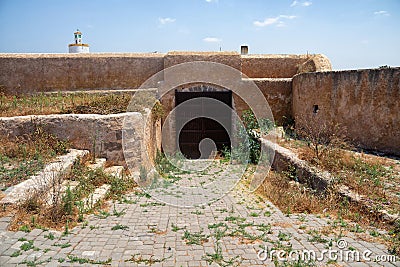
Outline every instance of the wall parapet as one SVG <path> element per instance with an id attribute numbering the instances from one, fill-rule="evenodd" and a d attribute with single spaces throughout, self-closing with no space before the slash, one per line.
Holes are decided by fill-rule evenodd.
<path id="1" fill-rule="evenodd" d="M 119 54 L 113 53 L 89 53 L 87 54 L 0 54 L 0 84 L 5 92 L 11 94 L 22 94 L 38 92 L 76 90 L 111 89 L 139 88 L 141 84 L 150 77 L 164 68 L 164 54 L 135 54 L 131 53 L 127 54 L 123 53 Z"/>
<path id="2" fill-rule="evenodd" d="M 291 78 L 300 72 L 327 70 L 331 70 L 331 65 L 329 59 L 325 56 L 321 54 L 311 55 L 286 55 L 266 54 L 258 55 L 252 54 L 254 55 L 242 55 L 242 72 L 250 78 Z"/>
<path id="3" fill-rule="evenodd" d="M 227 65 L 242 72 L 244 77 L 255 78 L 291 78 L 298 73 L 300 66 L 306 65 L 301 69 L 311 71 L 320 70 L 321 62 L 328 62 L 326 66 L 330 66 L 329 60 L 321 55 L 241 55 L 236 52 L 196 52 L 174 51 L 165 54 L 159 53 L 109 53 L 55 54 L 32 53 L 24 54 L 10 54 L 0 53 L 0 85 L 5 93 L 14 94 L 20 94 L 55 91 L 96 90 L 138 88 L 147 80 L 155 74 L 169 67 L 183 63 L 197 61 L 208 61 Z"/>

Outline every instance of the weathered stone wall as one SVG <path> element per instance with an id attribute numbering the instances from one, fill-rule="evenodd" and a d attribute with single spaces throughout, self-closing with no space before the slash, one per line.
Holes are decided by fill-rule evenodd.
<path id="1" fill-rule="evenodd" d="M 331 65 L 326 56 L 320 54 L 314 55 L 271 55 L 268 54 L 264 55 L 242 55 L 242 72 L 250 78 L 291 78 L 298 73 L 301 72 L 324 71 L 331 70 Z M 306 63 L 306 67 L 302 66 Z"/>
<path id="2" fill-rule="evenodd" d="M 330 64 L 328 59 L 322 55 L 241 55 L 235 52 L 170 52 L 166 54 L 150 53 L 146 54 L 130 53 L 99 53 L 77 54 L 0 54 L 0 85 L 6 93 L 19 94 L 50 91 L 116 89 L 137 88 L 150 77 L 164 69 L 182 63 L 196 61 L 208 61 L 220 63 L 241 71 L 250 78 L 290 78 L 300 71 L 314 71 L 330 69 Z"/>
<path id="3" fill-rule="evenodd" d="M 265 78 L 263 79 L 245 79 L 244 82 L 254 82 L 261 91 L 268 103 L 270 107 L 276 124 L 280 125 L 288 118 L 292 116 L 291 108 L 292 94 L 292 80 L 289 78 Z M 244 110 L 249 109 L 248 105 L 240 98 L 238 96 L 234 95 L 235 110 L 236 109 L 240 115 Z M 259 101 L 260 105 L 264 105 L 265 101 Z"/>
<path id="4" fill-rule="evenodd" d="M 47 91 L 110 89 L 137 88 L 150 77 L 164 68 L 164 54 L 92 54 L 0 54 L 0 85 L 3 86 L 6 93 L 20 94 Z"/>
<path id="5" fill-rule="evenodd" d="M 357 145 L 366 149 L 378 150 L 393 154 L 400 155 L 400 68 L 388 68 L 386 69 L 375 69 L 323 72 L 299 74 L 293 78 L 293 114 L 298 127 L 302 119 L 312 115 L 318 116 L 321 122 L 332 122 L 341 124 L 347 131 L 347 135 Z M 318 112 L 313 115 L 314 105 L 318 105 Z"/>
<path id="6" fill-rule="evenodd" d="M 40 115 L 34 116 L 4 117 L 0 118 L 0 133 L 7 136 L 14 137 L 22 136 L 32 132 L 37 126 L 41 126 L 45 131 L 54 135 L 63 140 L 68 140 L 74 148 L 90 150 L 92 153 L 95 152 L 97 156 L 104 157 L 109 161 L 119 164 L 125 164 L 124 154 L 122 148 L 122 140 L 123 136 L 122 131 L 124 119 L 128 116 L 130 125 L 129 154 L 129 159 L 133 165 L 139 167 L 142 159 L 142 143 L 148 148 L 152 158 L 156 150 L 159 149 L 160 139 L 160 122 L 151 122 L 151 126 L 148 127 L 148 134 L 145 139 L 143 136 L 143 114 L 135 112 L 107 115 L 85 114 Z"/>

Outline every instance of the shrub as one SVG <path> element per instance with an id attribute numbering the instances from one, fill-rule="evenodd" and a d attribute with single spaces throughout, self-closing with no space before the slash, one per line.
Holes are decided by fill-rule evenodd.
<path id="1" fill-rule="evenodd" d="M 69 186 L 68 186 L 65 193 L 62 198 L 63 208 L 64 213 L 67 215 L 71 215 L 73 214 L 74 204 L 74 197 L 71 190 Z"/>
<path id="2" fill-rule="evenodd" d="M 346 136 L 344 127 L 337 123 L 324 121 L 318 114 L 313 114 L 312 116 L 308 116 L 301 119 L 297 121 L 296 126 L 296 133 L 302 138 L 308 142 L 308 146 L 312 149 L 317 159 L 321 159 L 324 154 L 331 151 L 336 148 L 346 146 Z"/>
<path id="3" fill-rule="evenodd" d="M 258 163 L 260 156 L 261 148 L 261 144 L 259 138 L 263 135 L 267 134 L 274 126 L 273 122 L 266 118 L 262 118 L 258 120 L 254 114 L 251 110 L 245 110 L 242 115 L 242 122 L 245 128 L 246 129 L 240 128 L 238 132 L 238 138 L 241 140 L 245 140 L 247 136 L 248 144 L 239 143 L 239 150 L 243 151 L 247 151 L 247 149 L 243 147 L 247 145 L 250 153 L 249 158 L 249 162 L 256 164 Z"/>

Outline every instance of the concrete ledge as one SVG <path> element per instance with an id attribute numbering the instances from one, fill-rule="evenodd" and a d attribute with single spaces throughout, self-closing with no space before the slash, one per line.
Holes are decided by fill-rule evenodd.
<path id="1" fill-rule="evenodd" d="M 83 157 L 90 152 L 86 150 L 79 150 L 71 149 L 68 154 L 57 157 L 56 161 L 49 164 L 38 174 L 14 186 L 10 191 L 0 202 L 0 204 L 15 204 L 27 197 L 28 193 L 33 191 L 34 192 L 44 192 L 48 190 L 55 185 L 59 185 L 58 182 L 62 180 L 64 175 L 65 175 L 69 172 L 75 161 L 79 158 Z"/>
<path id="2" fill-rule="evenodd" d="M 282 147 L 277 144 L 265 139 L 261 139 L 261 143 L 264 148 L 268 151 L 274 150 L 275 154 L 272 166 L 273 169 L 279 172 L 293 172 L 298 182 L 305 184 L 309 187 L 315 190 L 319 193 L 324 193 L 332 183 L 334 178 L 328 173 L 330 172 L 322 171 L 310 165 L 305 161 L 298 158 L 296 154 L 287 149 Z"/>

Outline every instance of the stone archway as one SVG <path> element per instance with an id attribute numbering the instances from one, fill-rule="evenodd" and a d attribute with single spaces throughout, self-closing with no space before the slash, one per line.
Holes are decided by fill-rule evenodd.
<path id="1" fill-rule="evenodd" d="M 229 149 L 231 145 L 229 134 L 232 126 L 231 124 L 223 126 L 215 119 L 203 117 L 199 117 L 186 122 L 188 118 L 194 115 L 203 113 L 207 109 L 218 109 L 214 102 L 205 101 L 209 98 L 214 99 L 223 103 L 232 108 L 232 91 L 224 88 L 217 88 L 216 86 L 203 84 L 186 87 L 175 90 L 175 107 L 186 101 L 197 98 L 201 99 L 194 104 L 190 110 L 185 109 L 185 111 L 177 112 L 175 119 L 177 128 L 183 127 L 180 131 L 176 133 L 177 142 L 180 150 L 187 158 L 195 159 L 202 158 L 209 158 L 213 152 L 211 146 L 201 145 L 203 141 L 213 142 L 218 151 L 227 148 Z M 231 122 L 232 118 L 231 113 L 227 112 L 221 112 L 219 119 Z M 200 151 L 203 147 L 206 151 Z"/>

